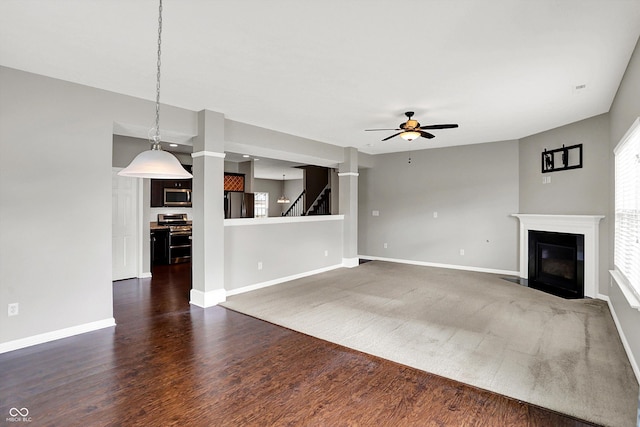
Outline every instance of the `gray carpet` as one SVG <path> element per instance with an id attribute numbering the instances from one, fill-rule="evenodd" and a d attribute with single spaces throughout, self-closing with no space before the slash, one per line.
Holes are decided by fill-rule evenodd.
<path id="1" fill-rule="evenodd" d="M 603 425 L 618 426 L 634 426 L 638 399 L 638 386 L 606 303 L 599 300 L 566 300 L 509 282 L 497 275 L 373 261 L 352 269 L 340 269 L 229 297 L 223 306 L 303 333 L 367 353 Z"/>

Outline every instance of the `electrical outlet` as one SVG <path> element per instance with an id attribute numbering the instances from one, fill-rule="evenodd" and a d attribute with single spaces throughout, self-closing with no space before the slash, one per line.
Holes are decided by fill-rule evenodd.
<path id="1" fill-rule="evenodd" d="M 542 183 L 545 184 L 550 184 L 551 182 L 551 176 L 543 176 Z"/>
<path id="2" fill-rule="evenodd" d="M 372 216 L 379 216 L 379 211 L 377 210 L 373 210 L 372 212 Z"/>
<path id="3" fill-rule="evenodd" d="M 459 255 L 465 255 L 465 253 L 464 249 L 460 249 L 459 253 L 461 254 Z"/>
<path id="4" fill-rule="evenodd" d="M 328 255 L 328 250 L 325 250 L 324 252 L 324 256 L 327 257 Z"/>
<path id="5" fill-rule="evenodd" d="M 384 243 L 383 246 L 385 249 L 388 248 L 388 244 L 386 243 Z"/>
<path id="6" fill-rule="evenodd" d="M 8 316 L 15 316 L 19 314 L 19 303 L 12 303 L 8 304 Z"/>
<path id="7" fill-rule="evenodd" d="M 433 218 L 438 218 L 438 213 L 439 212 L 435 211 L 433 213 Z"/>
<path id="8" fill-rule="evenodd" d="M 258 270 L 262 270 L 263 266 L 263 263 L 260 261 L 257 266 L 258 268 Z"/>

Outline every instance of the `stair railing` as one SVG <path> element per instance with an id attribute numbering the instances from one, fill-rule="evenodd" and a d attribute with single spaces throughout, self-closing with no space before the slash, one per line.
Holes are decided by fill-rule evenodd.
<path id="1" fill-rule="evenodd" d="M 297 198 L 291 205 L 286 212 L 283 213 L 282 216 L 300 216 L 304 215 L 304 199 L 305 191 L 304 189 Z"/>
<path id="2" fill-rule="evenodd" d="M 330 199 L 329 195 L 331 190 L 328 183 L 324 188 L 319 194 L 309 208 L 303 215 L 326 215 L 330 214 L 329 207 L 329 203 Z"/>

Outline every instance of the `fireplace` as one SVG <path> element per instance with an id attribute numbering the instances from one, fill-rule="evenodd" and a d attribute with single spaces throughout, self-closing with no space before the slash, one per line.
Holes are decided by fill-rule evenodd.
<path id="1" fill-rule="evenodd" d="M 529 248 L 528 253 L 529 263 L 528 273 L 529 281 L 528 286 L 565 298 L 584 298 L 584 235 L 533 230 L 529 230 Z"/>
<path id="2" fill-rule="evenodd" d="M 600 215 L 564 215 L 530 214 L 517 213 L 512 215 L 518 218 L 520 224 L 519 243 L 519 275 L 521 279 L 529 279 L 529 231 L 533 230 L 557 233 L 570 233 L 582 235 L 584 240 L 583 269 L 584 297 L 597 298 L 599 285 L 599 223 L 605 217 Z"/>

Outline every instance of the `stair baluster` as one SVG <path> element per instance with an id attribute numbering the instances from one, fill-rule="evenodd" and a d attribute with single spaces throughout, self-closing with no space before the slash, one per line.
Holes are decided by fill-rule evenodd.
<path id="1" fill-rule="evenodd" d="M 305 191 L 304 189 L 297 198 L 291 205 L 286 212 L 282 213 L 282 216 L 300 216 L 304 215 L 304 199 Z"/>

